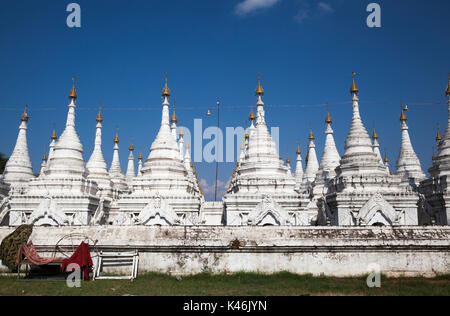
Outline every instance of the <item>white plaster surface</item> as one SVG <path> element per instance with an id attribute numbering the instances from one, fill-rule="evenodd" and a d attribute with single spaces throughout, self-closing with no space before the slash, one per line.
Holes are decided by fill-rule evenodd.
<path id="1" fill-rule="evenodd" d="M 59 239 L 70 233 L 79 233 L 98 241 L 98 249 L 105 251 L 127 251 L 137 249 L 140 257 L 139 272 L 154 271 L 178 274 L 188 274 L 206 272 L 217 273 L 246 271 L 270 273 L 281 271 L 287 271 L 300 274 L 310 273 L 316 275 L 324 274 L 331 276 L 352 276 L 368 274 L 368 265 L 374 263 L 378 264 L 385 275 L 428 276 L 450 273 L 450 227 L 409 227 L 351 228 L 333 227 L 323 228 L 291 227 L 254 227 L 250 230 L 245 227 L 210 227 L 198 226 L 192 227 L 92 226 L 90 227 L 34 227 L 31 238 L 41 254 L 51 253 Z M 2 227 L 0 231 L 0 239 L 4 239 L 14 228 Z M 232 247 L 233 240 L 238 247 Z M 66 240 L 68 246 L 71 240 Z"/>

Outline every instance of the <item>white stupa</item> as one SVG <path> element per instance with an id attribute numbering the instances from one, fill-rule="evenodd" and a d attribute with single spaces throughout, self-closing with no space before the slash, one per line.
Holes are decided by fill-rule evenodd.
<path id="1" fill-rule="evenodd" d="M 5 167 L 3 175 L 3 181 L 8 184 L 12 187 L 19 187 L 26 186 L 30 179 L 34 178 L 33 170 L 28 150 L 27 136 L 28 122 L 29 118 L 27 112 L 27 106 L 25 106 L 25 109 L 21 117 L 21 123 L 19 127 L 19 131 L 14 149 Z"/>
<path id="2" fill-rule="evenodd" d="M 328 189 L 328 181 L 335 177 L 336 173 L 335 169 L 339 166 L 340 162 L 340 156 L 335 143 L 332 126 L 332 119 L 328 110 L 326 120 L 325 118 L 326 128 L 325 133 L 326 137 L 325 144 L 322 157 L 320 163 L 316 178 L 313 185 L 313 194 L 314 198 L 321 197 L 327 193 Z"/>
<path id="3" fill-rule="evenodd" d="M 383 159 L 381 155 L 379 143 L 378 141 L 379 137 L 375 129 L 374 127 L 372 136 L 373 142 L 373 151 L 376 155 L 380 163 L 383 163 Z"/>
<path id="4" fill-rule="evenodd" d="M 74 84 L 69 96 L 69 106 L 65 129 L 54 146 L 53 150 L 49 155 L 50 157 L 44 169 L 44 173 L 37 178 L 31 179 L 25 191 L 10 194 L 10 206 L 9 225 L 14 226 L 25 224 L 58 226 L 67 225 L 88 225 L 99 207 L 100 200 L 97 196 L 98 188 L 97 183 L 88 179 L 88 175 L 83 158 L 83 148 L 75 128 L 75 112 L 77 96 Z"/>
<path id="5" fill-rule="evenodd" d="M 264 92 L 259 78 L 256 92 L 257 100 L 256 127 L 250 129 L 249 136 L 245 157 L 238 165 L 230 181 L 229 187 L 223 199 L 224 203 L 224 218 L 227 225 L 308 225 L 315 214 L 306 212 L 306 203 L 302 203 L 301 197 L 295 190 L 296 180 L 279 156 L 275 143 L 270 134 L 266 125 L 263 98 Z"/>
<path id="6" fill-rule="evenodd" d="M 303 166 L 300 147 L 301 146 L 297 145 L 296 156 L 296 165 L 294 177 L 295 177 L 296 187 L 295 185 L 296 191 L 297 191 L 301 190 L 301 188 L 303 185 L 303 177 L 304 175 Z"/>
<path id="7" fill-rule="evenodd" d="M 172 130 L 170 125 L 169 104 L 170 91 L 167 85 L 167 75 L 166 82 L 162 94 L 163 101 L 162 106 L 162 117 L 159 131 L 150 149 L 150 153 L 144 165 L 140 171 L 142 175 L 134 179 L 130 194 L 122 196 L 118 203 L 119 211 L 116 222 L 121 225 L 191 225 L 197 223 L 200 215 L 200 207 L 203 195 L 199 187 L 197 178 L 193 179 L 194 173 L 191 177 L 189 171 L 181 156 L 179 145 L 177 141 L 175 115 L 172 119 Z M 149 219 L 144 223 L 136 218 L 144 216 L 143 211 Z M 158 208 L 163 204 L 167 207 L 163 215 Z"/>
<path id="8" fill-rule="evenodd" d="M 425 180 L 421 183 L 421 191 L 424 194 L 419 201 L 419 213 L 422 219 L 423 223 L 430 225 L 450 225 L 450 139 L 450 73 L 448 76 L 448 83 L 445 92 L 447 98 L 448 118 L 448 122 L 446 130 L 442 138 L 440 137 L 439 132 L 436 138 L 438 150 L 436 158 L 433 154 L 433 166 L 428 170 L 430 174 L 430 178 Z"/>
<path id="9" fill-rule="evenodd" d="M 88 179 L 93 181 L 97 183 L 99 191 L 99 196 L 107 198 L 111 200 L 113 196 L 113 183 L 109 174 L 106 161 L 105 160 L 102 151 L 102 128 L 103 118 L 101 114 L 101 106 L 99 112 L 96 118 L 96 126 L 95 143 L 93 151 L 89 160 L 86 166 L 88 173 Z"/>
<path id="10" fill-rule="evenodd" d="M 311 128 L 310 133 L 308 137 L 309 141 L 309 143 L 308 150 L 306 160 L 305 158 L 306 165 L 304 173 L 304 182 L 305 182 L 307 186 L 311 186 L 315 179 L 319 170 L 319 165 L 315 148 L 315 141 L 314 143 L 315 138 Z"/>
<path id="11" fill-rule="evenodd" d="M 401 140 L 401 146 L 399 155 L 396 166 L 396 174 L 402 177 L 404 181 L 415 183 L 418 186 L 419 182 L 425 179 L 425 175 L 423 171 L 419 160 L 415 152 L 411 143 L 407 122 L 407 118 L 403 108 L 402 107 L 400 119 L 402 135 Z"/>
<path id="12" fill-rule="evenodd" d="M 136 177 L 135 171 L 134 158 L 134 154 L 133 156 L 134 149 L 133 142 L 131 142 L 129 148 L 129 152 L 128 161 L 127 170 L 125 175 L 127 183 L 128 186 L 132 186 L 132 183 L 135 177 Z"/>
<path id="13" fill-rule="evenodd" d="M 340 166 L 336 168 L 336 177 L 329 182 L 328 192 L 325 198 L 319 200 L 319 218 L 318 223 L 322 225 L 367 226 L 376 226 L 383 225 L 388 226 L 411 225 L 417 225 L 419 221 L 417 209 L 417 204 L 419 197 L 416 186 L 412 186 L 408 184 L 401 186 L 401 176 L 392 176 L 387 173 L 386 166 L 381 163 L 377 154 L 373 149 L 373 145 L 360 117 L 358 91 L 354 78 L 350 89 L 353 103 L 353 115 L 351 127 L 345 143 L 345 152 L 340 162 Z"/>
<path id="14" fill-rule="evenodd" d="M 120 162 L 119 149 L 119 143 L 120 141 L 118 133 L 118 127 L 116 130 L 116 134 L 113 141 L 114 145 L 113 150 L 113 158 L 110 166 L 109 173 L 111 179 L 113 183 L 114 190 L 115 190 L 121 194 L 129 191 L 129 190 L 125 176 L 122 171 Z"/>

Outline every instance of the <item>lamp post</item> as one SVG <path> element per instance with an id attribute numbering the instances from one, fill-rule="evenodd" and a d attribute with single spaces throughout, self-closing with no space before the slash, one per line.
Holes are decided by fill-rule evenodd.
<path id="1" fill-rule="evenodd" d="M 218 168 L 219 150 L 219 136 L 217 136 L 216 142 L 217 140 L 216 151 L 216 167 L 215 186 L 215 190 L 214 201 L 217 201 L 217 193 L 218 173 Z M 219 132 L 220 126 L 220 100 L 217 100 L 217 128 Z M 212 114 L 210 110 L 208 109 L 206 116 L 212 116 Z"/>

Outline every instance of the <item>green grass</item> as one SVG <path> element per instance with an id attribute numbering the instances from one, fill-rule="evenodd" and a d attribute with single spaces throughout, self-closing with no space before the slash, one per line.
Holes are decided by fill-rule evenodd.
<path id="1" fill-rule="evenodd" d="M 64 281 L 20 281 L 12 276 L 0 277 L 0 295 L 31 295 L 91 295 L 98 296 L 131 294 L 132 295 L 146 295 L 207 296 L 211 295 L 238 296 L 267 296 L 328 295 L 387 295 L 392 296 L 403 295 L 439 295 L 450 296 L 450 275 L 428 279 L 424 278 L 390 278 L 382 277 L 381 288 L 368 288 L 366 284 L 366 277 L 348 278 L 314 277 L 310 275 L 299 275 L 283 272 L 270 275 L 251 273 L 238 273 L 230 275 L 214 275 L 204 274 L 185 276 L 179 282 L 174 276 L 153 273 L 141 275 L 133 282 L 125 280 L 105 280 L 82 282 L 81 288 L 68 288 Z"/>

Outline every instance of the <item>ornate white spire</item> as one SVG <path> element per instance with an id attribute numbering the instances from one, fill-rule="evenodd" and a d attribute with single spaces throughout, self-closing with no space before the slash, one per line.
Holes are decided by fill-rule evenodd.
<path id="1" fill-rule="evenodd" d="M 450 175 L 450 75 L 449 73 L 448 84 L 445 93 L 447 98 L 448 114 L 448 122 L 446 130 L 443 137 L 439 144 L 437 157 L 434 161 L 433 167 L 429 169 L 430 175 L 434 177 L 439 176 Z"/>
<path id="2" fill-rule="evenodd" d="M 400 120 L 401 124 L 402 136 L 400 152 L 397 162 L 396 166 L 397 174 L 405 178 L 409 178 L 422 179 L 426 177 L 422 170 L 420 162 L 414 150 L 410 140 L 410 136 L 408 131 L 407 118 L 403 108 L 402 107 L 401 112 Z"/>
<path id="3" fill-rule="evenodd" d="M 390 171 L 389 160 L 387 155 L 387 151 L 385 151 L 384 165 L 386 170 L 386 172 L 388 175 L 392 173 L 392 171 Z"/>
<path id="4" fill-rule="evenodd" d="M 173 105 L 173 113 L 171 119 L 171 129 L 172 135 L 174 138 L 176 142 L 177 140 L 177 125 L 178 121 L 175 110 L 175 100 L 174 98 Z"/>
<path id="5" fill-rule="evenodd" d="M 111 180 L 108 171 L 107 164 L 104 158 L 102 151 L 102 125 L 103 119 L 101 113 L 101 105 L 99 105 L 99 110 L 98 114 L 96 118 L 96 132 L 94 148 L 90 158 L 86 166 L 88 173 L 88 179 L 97 182 L 99 188 L 104 191 L 105 194 L 109 194 L 112 188 L 111 184 Z"/>
<path id="6" fill-rule="evenodd" d="M 271 159 L 275 161 L 283 163 L 281 159 L 278 154 L 277 149 L 272 137 L 269 132 L 265 121 L 265 117 L 264 104 L 262 100 L 264 93 L 261 83 L 260 74 L 258 74 L 258 85 L 256 91 L 257 103 L 256 126 L 253 132 L 251 140 L 249 130 L 246 131 L 246 141 L 248 141 L 248 151 L 246 151 L 246 155 L 252 156 L 252 159 L 258 159 L 262 161 L 264 160 Z"/>
<path id="7" fill-rule="evenodd" d="M 319 169 L 319 165 L 315 149 L 315 145 L 314 140 L 315 138 L 311 128 L 309 137 L 310 143 L 308 147 L 308 151 L 306 161 L 306 166 L 305 170 L 304 177 L 306 183 L 312 183 L 315 179 Z"/>
<path id="8" fill-rule="evenodd" d="M 142 171 L 143 161 L 142 163 L 143 157 L 141 152 L 138 157 L 138 174 L 136 175 L 141 176 L 142 176 Z"/>
<path id="9" fill-rule="evenodd" d="M 143 179 L 153 181 L 151 185 L 154 190 L 159 192 L 166 191 L 170 193 L 174 191 L 174 186 L 185 192 L 189 190 L 189 186 L 187 172 L 183 163 L 182 157 L 180 157 L 180 149 L 175 137 L 173 136 L 173 132 L 176 132 L 176 125 L 172 132 L 170 127 L 169 114 L 169 97 L 166 76 L 166 84 L 163 93 L 162 114 L 161 125 L 158 133 L 150 149 L 150 153 L 142 169 Z"/>
<path id="10" fill-rule="evenodd" d="M 302 183 L 303 179 L 303 168 L 301 154 L 300 146 L 298 144 L 296 153 L 297 157 L 296 162 L 295 176 L 296 184 L 299 185 Z"/>
<path id="11" fill-rule="evenodd" d="M 340 162 L 339 175 L 353 176 L 354 175 L 374 175 L 385 176 L 385 168 L 379 161 L 375 153 L 373 152 L 372 143 L 366 129 L 363 124 L 360 116 L 359 107 L 358 89 L 355 82 L 354 77 L 355 73 L 353 73 L 353 82 L 350 91 L 352 95 L 353 109 L 353 116 L 350 130 L 345 143 L 345 152 Z"/>
<path id="12" fill-rule="evenodd" d="M 51 142 L 49 146 L 49 151 L 48 160 L 49 162 L 51 158 L 52 160 L 54 149 L 55 148 L 57 139 L 56 130 L 54 129 L 51 136 Z"/>
<path id="13" fill-rule="evenodd" d="M 441 138 L 439 124 L 437 124 L 437 132 L 435 140 L 436 140 L 436 147 L 439 148 L 440 146 L 441 140 L 442 142 L 442 136 Z"/>
<path id="14" fill-rule="evenodd" d="M 179 141 L 180 158 L 183 162 L 184 158 L 184 131 L 182 126 L 180 122 L 179 140 Z"/>
<path id="15" fill-rule="evenodd" d="M 247 153 L 248 150 L 250 136 L 250 134 L 248 130 L 245 131 L 244 142 L 244 148 Z"/>
<path id="16" fill-rule="evenodd" d="M 264 91 L 261 85 L 260 73 L 259 75 L 258 73 L 258 85 L 256 90 L 257 102 L 257 117 L 256 126 L 262 125 L 266 125 L 265 119 L 264 104 L 262 100 L 263 94 L 264 96 Z"/>
<path id="17" fill-rule="evenodd" d="M 59 138 L 54 149 L 52 157 L 48 162 L 49 166 L 46 169 L 46 175 L 52 178 L 82 177 L 86 177 L 86 172 L 85 163 L 83 159 L 83 147 L 75 128 L 75 112 L 77 96 L 74 84 L 69 95 L 69 102 L 70 100 L 65 130 Z M 75 83 L 75 78 L 72 79 Z"/>
<path id="18" fill-rule="evenodd" d="M 240 157 L 240 162 L 239 167 L 232 180 L 228 192 L 232 192 L 233 185 L 240 185 L 243 191 L 253 191 L 261 193 L 263 191 L 275 194 L 282 191 L 295 193 L 294 189 L 295 183 L 294 179 L 288 168 L 280 157 L 275 143 L 268 130 L 265 119 L 264 104 L 262 99 L 264 92 L 261 83 L 261 78 L 258 73 L 258 82 L 256 92 L 257 103 L 256 120 L 256 126 L 247 129 L 245 135 L 244 148 L 245 158 Z M 254 116 L 250 114 L 249 118 L 251 122 Z M 284 182 L 284 186 L 278 185 Z M 237 187 L 235 192 L 240 191 Z M 279 188 L 278 192 L 273 191 Z"/>
<path id="19" fill-rule="evenodd" d="M 114 139 L 114 146 L 113 159 L 110 168 L 109 172 L 112 177 L 114 176 L 121 175 L 122 175 L 122 170 L 120 165 L 119 152 L 119 140 L 120 142 L 118 135 L 118 127 L 116 130 L 116 135 Z"/>
<path id="20" fill-rule="evenodd" d="M 379 148 L 378 135 L 376 132 L 375 127 L 373 130 L 372 140 L 373 138 L 373 151 L 376 155 L 381 164 L 383 164 L 383 159 L 381 155 L 380 149 Z"/>
<path id="21" fill-rule="evenodd" d="M 29 155 L 27 141 L 27 123 L 29 118 L 27 114 L 27 106 L 25 106 L 25 110 L 21 117 L 21 122 L 17 139 L 13 152 L 10 157 L 7 163 L 3 174 L 5 182 L 12 185 L 26 182 L 34 177 L 33 172 L 31 161 Z"/>
<path id="22" fill-rule="evenodd" d="M 126 174 L 126 179 L 128 183 L 131 183 L 133 179 L 134 179 L 136 175 L 135 174 L 134 157 L 133 153 L 134 149 L 133 142 L 132 140 L 131 143 L 129 147 L 129 153 L 127 169 Z"/>
<path id="23" fill-rule="evenodd" d="M 39 170 L 39 177 L 40 177 L 44 176 L 44 172 L 47 164 L 47 155 L 44 153 L 42 160 L 40 172 Z"/>
<path id="24" fill-rule="evenodd" d="M 239 163 L 242 163 L 245 159 L 245 149 L 246 147 L 244 143 L 242 143 L 240 147 L 240 150 Z"/>
<path id="25" fill-rule="evenodd" d="M 291 161 L 289 156 L 287 153 L 286 164 L 288 170 L 287 171 L 288 175 L 292 176 L 291 169 L 291 164 L 290 166 Z"/>
<path id="26" fill-rule="evenodd" d="M 126 190 L 125 178 L 121 168 L 119 156 L 119 146 L 118 127 L 116 130 L 116 135 L 114 139 L 114 146 L 113 159 L 110 167 L 109 174 L 114 184 L 115 188 L 122 191 Z"/>
<path id="27" fill-rule="evenodd" d="M 318 177 L 322 177 L 324 179 L 329 179 L 334 177 L 336 173 L 335 172 L 336 167 L 338 167 L 340 163 L 340 156 L 336 147 L 332 127 L 331 128 L 332 120 L 329 111 L 327 111 L 327 116 L 325 122 L 327 126 L 325 131 L 326 139 L 323 153 L 318 172 Z"/>
<path id="28" fill-rule="evenodd" d="M 250 126 L 249 129 L 249 136 L 253 135 L 254 131 L 255 131 L 255 127 L 254 122 L 256 118 L 256 117 L 253 111 L 253 103 L 251 103 L 251 111 L 249 115 Z"/>
<path id="29" fill-rule="evenodd" d="M 190 147 L 189 143 L 186 143 L 186 151 L 184 157 L 184 164 L 185 168 L 188 172 L 188 173 L 191 177 L 193 173 L 192 166 L 191 158 L 190 153 Z"/>

